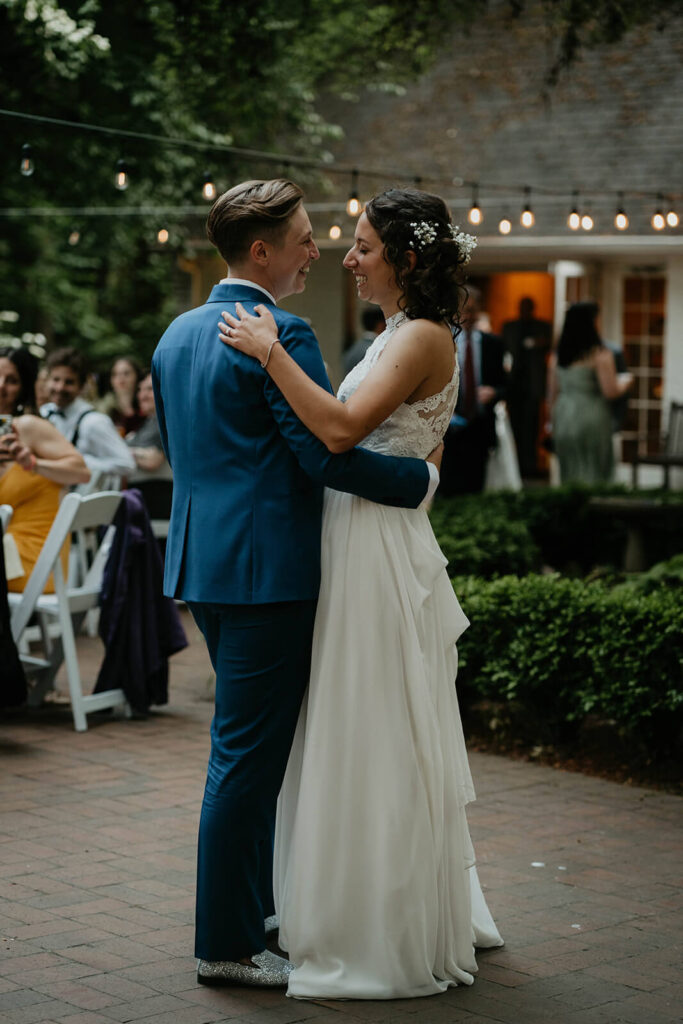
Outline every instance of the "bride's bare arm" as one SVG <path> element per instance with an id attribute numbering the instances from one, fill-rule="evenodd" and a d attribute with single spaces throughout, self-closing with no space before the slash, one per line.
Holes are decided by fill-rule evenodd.
<path id="1" fill-rule="evenodd" d="M 325 444 L 329 451 L 336 453 L 349 450 L 369 434 L 416 391 L 433 371 L 436 347 L 443 344 L 443 327 L 429 321 L 411 321 L 402 326 L 391 339 L 383 355 L 348 401 L 343 403 L 309 378 L 278 341 L 277 324 L 265 306 L 255 306 L 258 317 L 249 314 L 237 303 L 240 320 L 226 312 L 222 313 L 225 323 L 219 322 L 221 341 L 259 360 L 305 426 Z"/>

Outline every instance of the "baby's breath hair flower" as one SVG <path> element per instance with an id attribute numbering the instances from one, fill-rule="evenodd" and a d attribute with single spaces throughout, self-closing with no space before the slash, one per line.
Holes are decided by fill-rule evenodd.
<path id="1" fill-rule="evenodd" d="M 417 251 L 422 251 L 436 240 L 439 232 L 439 227 L 436 223 L 427 221 L 410 222 L 410 226 L 413 230 L 413 237 L 410 241 L 410 247 Z M 477 244 L 477 240 L 473 235 L 460 231 L 459 227 L 449 223 L 448 230 L 450 235 L 457 244 L 462 254 L 464 263 L 469 262 L 472 253 Z"/>
<path id="2" fill-rule="evenodd" d="M 475 236 L 461 231 L 457 225 L 450 224 L 449 229 L 451 236 L 457 244 L 462 253 L 464 262 L 467 263 L 470 261 L 472 253 L 478 244 Z"/>
<path id="3" fill-rule="evenodd" d="M 409 226 L 413 229 L 414 235 L 411 247 L 422 250 L 435 241 L 437 234 L 437 225 L 433 223 L 424 221 L 418 222 L 411 222 Z"/>

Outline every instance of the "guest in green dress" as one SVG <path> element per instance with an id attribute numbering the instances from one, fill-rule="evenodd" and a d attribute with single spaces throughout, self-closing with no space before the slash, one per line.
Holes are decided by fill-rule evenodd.
<path id="1" fill-rule="evenodd" d="M 567 312 L 555 356 L 550 361 L 550 400 L 554 448 L 559 461 L 561 482 L 602 483 L 612 481 L 614 471 L 612 400 L 625 394 L 632 384 L 632 374 L 617 374 L 614 355 L 601 339 L 598 326 L 599 306 L 594 302 L 585 301 L 573 304 Z"/>

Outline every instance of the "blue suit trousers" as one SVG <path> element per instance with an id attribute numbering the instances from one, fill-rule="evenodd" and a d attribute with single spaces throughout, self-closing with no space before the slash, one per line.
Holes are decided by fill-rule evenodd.
<path id="1" fill-rule="evenodd" d="M 208 961 L 237 960 L 265 949 L 264 918 L 274 912 L 272 877 L 273 838 L 276 806 L 303 697 L 308 684 L 316 600 L 254 605 L 190 604 L 191 611 L 205 638 L 216 675 L 215 713 L 211 728 L 211 750 L 199 831 L 195 955 Z"/>

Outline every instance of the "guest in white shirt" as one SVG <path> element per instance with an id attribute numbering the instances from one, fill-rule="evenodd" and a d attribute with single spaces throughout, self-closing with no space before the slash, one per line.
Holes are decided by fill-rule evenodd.
<path id="1" fill-rule="evenodd" d="M 125 477 L 135 472 L 136 464 L 131 452 L 108 416 L 95 410 L 92 405 L 79 396 L 86 379 L 86 367 L 82 355 L 72 347 L 55 350 L 48 358 L 46 364 L 48 372 L 47 385 L 50 401 L 41 407 L 40 411 L 81 453 L 93 476 Z"/>

